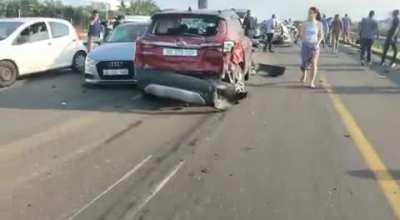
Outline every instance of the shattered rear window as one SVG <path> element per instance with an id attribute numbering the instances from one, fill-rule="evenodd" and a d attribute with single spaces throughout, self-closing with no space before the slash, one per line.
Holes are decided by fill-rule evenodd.
<path id="1" fill-rule="evenodd" d="M 153 29 L 153 33 L 157 35 L 185 36 L 213 36 L 217 34 L 218 26 L 219 22 L 219 18 L 215 16 L 176 16 L 167 15 L 163 16 L 160 16 L 155 19 Z"/>

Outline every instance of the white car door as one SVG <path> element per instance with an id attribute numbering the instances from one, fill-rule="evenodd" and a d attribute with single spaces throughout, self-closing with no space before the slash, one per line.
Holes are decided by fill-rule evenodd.
<path id="1" fill-rule="evenodd" d="M 44 71 L 49 69 L 51 65 L 50 53 L 51 47 L 50 37 L 47 26 L 44 22 L 37 22 L 22 30 L 13 43 L 11 51 L 13 57 L 19 69 L 20 74 L 24 74 Z"/>
<path id="2" fill-rule="evenodd" d="M 78 38 L 72 37 L 73 35 L 72 31 L 69 25 L 62 22 L 54 21 L 49 21 L 49 25 L 52 38 L 51 40 L 52 46 L 52 50 L 51 52 L 53 61 L 51 62 L 54 64 L 53 67 L 54 68 L 66 67 L 71 66 L 73 58 L 76 52 L 76 46 Z"/>

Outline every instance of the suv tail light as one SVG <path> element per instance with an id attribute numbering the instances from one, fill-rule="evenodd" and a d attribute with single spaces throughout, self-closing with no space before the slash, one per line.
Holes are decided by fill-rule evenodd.
<path id="1" fill-rule="evenodd" d="M 235 46 L 235 42 L 231 41 L 225 41 L 223 45 L 223 51 L 224 53 L 228 53 L 232 52 L 232 51 Z"/>
<path id="2" fill-rule="evenodd" d="M 145 41 L 139 40 L 141 41 L 137 41 L 137 44 L 138 48 L 143 50 L 144 49 L 152 49 L 156 47 L 152 44 L 150 43 L 148 43 Z"/>

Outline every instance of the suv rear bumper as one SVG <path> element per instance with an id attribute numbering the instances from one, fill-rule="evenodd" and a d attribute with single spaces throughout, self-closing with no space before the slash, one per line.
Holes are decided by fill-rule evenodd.
<path id="1" fill-rule="evenodd" d="M 229 84 L 224 83 L 220 79 L 210 78 L 199 78 L 192 76 L 184 75 L 172 72 L 148 70 L 137 70 L 137 85 L 147 93 L 160 97 L 178 100 L 189 103 L 201 105 L 214 105 L 216 94 L 217 96 L 217 91 L 225 90 L 229 90 Z"/>

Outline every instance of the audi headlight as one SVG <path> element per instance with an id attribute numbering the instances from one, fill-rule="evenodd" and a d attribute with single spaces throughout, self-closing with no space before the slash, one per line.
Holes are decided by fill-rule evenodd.
<path id="1" fill-rule="evenodd" d="M 85 73 L 90 74 L 97 74 L 97 67 L 96 69 L 97 62 L 94 60 L 88 57 L 87 56 L 85 63 Z"/>

